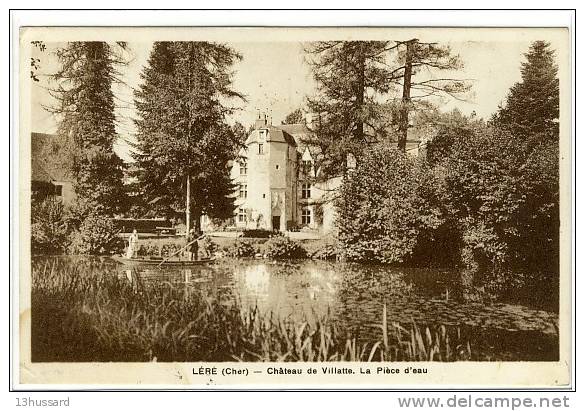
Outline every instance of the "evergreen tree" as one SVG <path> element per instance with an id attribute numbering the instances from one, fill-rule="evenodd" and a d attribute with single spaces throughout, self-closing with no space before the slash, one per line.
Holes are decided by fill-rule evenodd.
<path id="1" fill-rule="evenodd" d="M 453 79 L 448 76 L 435 77 L 428 74 L 437 71 L 450 71 L 463 67 L 459 57 L 453 54 L 448 46 L 421 42 L 416 39 L 405 41 L 341 41 L 312 43 L 306 50 L 318 89 L 317 96 L 308 99 L 308 108 L 314 115 L 312 128 L 316 137 L 309 143 L 317 146 L 322 158 L 320 165 L 325 176 L 342 174 L 349 154 L 359 158 L 368 145 L 383 140 L 397 141 L 399 150 L 405 151 L 411 113 L 416 110 L 428 109 L 429 98 L 446 95 L 457 98 L 469 90 L 469 84 L 463 80 Z"/>
<path id="2" fill-rule="evenodd" d="M 429 76 L 429 72 L 444 71 L 449 71 L 461 69 L 463 65 L 458 55 L 453 55 L 449 46 L 435 43 L 428 43 L 420 42 L 417 38 L 406 41 L 396 42 L 395 49 L 397 53 L 397 59 L 399 66 L 394 69 L 390 80 L 399 84 L 402 90 L 402 94 L 397 105 L 393 106 L 397 108 L 396 120 L 398 131 L 398 148 L 405 152 L 411 113 L 419 109 L 424 109 L 430 97 L 446 95 L 459 100 L 461 95 L 469 90 L 470 86 L 466 81 L 442 76 L 437 78 Z"/>
<path id="3" fill-rule="evenodd" d="M 51 92 L 57 100 L 57 104 L 52 110 L 60 116 L 58 135 L 61 140 L 60 146 L 67 149 L 59 154 L 63 157 L 63 163 L 70 167 L 70 173 L 75 180 L 75 190 L 79 200 L 90 206 L 92 210 L 109 215 L 122 210 L 125 206 L 125 198 L 123 184 L 123 163 L 113 150 L 113 145 L 118 136 L 115 129 L 114 99 L 112 85 L 117 79 L 116 65 L 124 63 L 119 53 L 112 47 L 125 48 L 124 43 L 113 46 L 103 42 L 71 42 L 57 52 L 61 68 L 53 77 L 57 83 L 57 88 Z"/>
<path id="4" fill-rule="evenodd" d="M 142 196 L 149 204 L 168 214 L 173 214 L 185 209 L 187 221 L 193 215 L 195 224 L 199 224 L 199 217 L 203 212 L 213 218 L 224 218 L 232 216 L 234 187 L 230 179 L 228 166 L 241 144 L 240 138 L 224 123 L 225 115 L 233 113 L 233 108 L 226 106 L 226 100 L 243 97 L 232 89 L 231 67 L 241 57 L 229 47 L 219 44 L 203 42 L 156 42 L 153 47 L 148 63 L 142 74 L 143 83 L 135 94 L 135 101 L 139 118 L 136 122 L 138 132 L 134 155 L 138 168 L 136 175 Z"/>
<path id="5" fill-rule="evenodd" d="M 237 121 L 236 121 L 232 127 L 231 126 L 231 130 L 234 135 L 234 136 L 239 143 L 243 145 L 248 137 L 249 133 L 246 128 L 243 124 Z"/>
<path id="6" fill-rule="evenodd" d="M 318 147 L 321 157 L 319 166 L 325 175 L 338 175 L 344 172 L 349 153 L 358 158 L 365 145 L 376 139 L 376 121 L 379 116 L 379 97 L 389 91 L 391 72 L 386 63 L 386 55 L 391 42 L 377 41 L 327 41 L 311 43 L 305 50 L 317 84 L 317 96 L 308 99 L 308 108 L 317 118 L 311 126 L 317 137 L 316 141 L 308 142 Z"/>
<path id="7" fill-rule="evenodd" d="M 286 125 L 289 124 L 299 124 L 304 123 L 304 116 L 303 111 L 299 108 L 297 108 L 297 109 L 288 114 L 282 122 L 282 124 Z"/>
<path id="8" fill-rule="evenodd" d="M 522 80 L 512 86 L 506 100 L 505 106 L 500 108 L 494 118 L 495 124 L 510 131 L 513 136 L 519 137 L 533 135 L 539 133 L 545 133 L 554 141 L 558 140 L 559 132 L 558 120 L 559 116 L 559 81 L 557 77 L 558 68 L 555 62 L 554 51 L 550 49 L 550 44 L 544 41 L 536 41 L 531 46 L 529 50 L 525 55 L 526 61 L 522 63 L 521 68 Z"/>

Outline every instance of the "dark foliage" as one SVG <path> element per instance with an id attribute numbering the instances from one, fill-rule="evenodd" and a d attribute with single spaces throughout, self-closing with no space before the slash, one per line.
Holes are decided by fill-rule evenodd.
<path id="1" fill-rule="evenodd" d="M 142 74 L 143 83 L 135 94 L 135 101 L 139 117 L 136 123 L 138 131 L 138 143 L 135 147 L 134 157 L 137 165 L 135 176 L 138 180 L 136 190 L 147 206 L 164 215 L 173 216 L 180 210 L 184 210 L 187 177 L 190 181 L 190 203 L 195 222 L 203 212 L 212 218 L 227 218 L 233 215 L 233 192 L 235 188 L 229 177 L 229 161 L 235 157 L 242 142 L 241 129 L 238 136 L 224 121 L 224 116 L 234 111 L 225 102 L 242 96 L 232 90 L 231 67 L 241 57 L 226 45 L 203 42 L 156 42 L 154 46 L 147 65 Z"/>
<path id="2" fill-rule="evenodd" d="M 242 235 L 242 237 L 251 238 L 267 238 L 271 237 L 274 233 L 274 232 L 270 230 L 260 229 L 250 229 L 248 230 L 243 230 Z"/>
<path id="3" fill-rule="evenodd" d="M 287 259 L 302 258 L 306 257 L 306 251 L 300 243 L 284 236 L 277 236 L 268 240 L 265 244 L 266 256 L 273 259 Z"/>
<path id="4" fill-rule="evenodd" d="M 127 207 L 126 197 L 122 182 L 124 164 L 113 150 L 113 145 L 118 137 L 115 128 L 115 107 L 112 86 L 114 82 L 118 81 L 115 66 L 124 63 L 119 54 L 114 51 L 113 46 L 103 42 L 71 42 L 57 52 L 61 69 L 53 76 L 57 83 L 57 88 L 52 93 L 57 100 L 57 104 L 52 110 L 61 117 L 58 133 L 62 144 L 66 149 L 60 154 L 63 158 L 61 163 L 68 166 L 75 181 L 75 192 L 80 199 L 91 203 L 96 212 L 109 215 L 122 211 Z M 126 48 L 122 43 L 117 47 Z"/>
<path id="5" fill-rule="evenodd" d="M 68 228 L 65 217 L 65 212 L 64 207 L 61 201 L 53 196 L 50 196 L 39 202 L 33 202 L 31 209 L 31 252 L 34 254 L 61 253 L 66 250 L 68 243 Z"/>
<path id="6" fill-rule="evenodd" d="M 506 132 L 495 130 L 479 133 L 472 138 L 456 142 L 446 163 L 446 198 L 452 210 L 451 216 L 456 220 L 464 242 L 463 263 L 485 273 L 493 268 L 506 268 L 528 272 L 541 271 L 555 278 L 558 274 L 559 252 L 559 224 L 558 147 L 539 134 L 526 139 L 515 138 Z"/>
<path id="7" fill-rule="evenodd" d="M 505 106 L 500 108 L 493 119 L 496 126 L 508 130 L 514 137 L 523 138 L 536 134 L 541 134 L 543 138 L 549 138 L 554 141 L 558 141 L 559 135 L 559 81 L 557 77 L 558 68 L 555 62 L 554 51 L 550 48 L 550 44 L 544 41 L 536 41 L 531 46 L 529 51 L 525 55 L 526 60 L 521 67 L 522 80 L 512 86 L 506 100 Z"/>
<path id="8" fill-rule="evenodd" d="M 111 218 L 98 214 L 92 213 L 84 219 L 78 230 L 74 231 L 71 235 L 71 243 L 70 250 L 71 254 L 95 255 L 106 254 L 119 253 L 123 250 L 124 244 L 122 239 L 118 237 L 118 233 Z"/>
<path id="9" fill-rule="evenodd" d="M 344 182 L 338 204 L 338 217 L 339 239 L 345 255 L 349 260 L 368 261 L 376 261 L 386 263 L 401 263 L 410 260 L 420 238 L 425 237 L 433 239 L 432 232 L 438 229 L 445 221 L 445 216 L 439 201 L 433 201 L 428 192 L 432 192 L 437 183 L 432 175 L 412 158 L 396 148 L 385 145 L 379 145 L 366 152 L 355 171 Z"/>
<path id="10" fill-rule="evenodd" d="M 312 43 L 305 49 L 318 88 L 316 96 L 308 99 L 308 109 L 318 117 L 313 119 L 312 126 L 316 139 L 308 143 L 318 147 L 320 154 L 317 166 L 327 176 L 341 175 L 345 171 L 348 155 L 359 156 L 363 148 L 371 141 L 377 138 L 376 133 L 364 124 L 374 124 L 380 115 L 377 97 L 388 92 L 391 86 L 391 70 L 386 63 L 389 41 L 329 41 Z"/>
<path id="11" fill-rule="evenodd" d="M 299 108 L 288 114 L 282 122 L 282 124 L 300 124 L 305 123 L 305 119 L 303 111 Z"/>
<path id="12" fill-rule="evenodd" d="M 238 258 L 247 257 L 252 257 L 256 254 L 256 250 L 254 246 L 251 242 L 247 241 L 236 240 L 226 251 L 227 255 Z"/>

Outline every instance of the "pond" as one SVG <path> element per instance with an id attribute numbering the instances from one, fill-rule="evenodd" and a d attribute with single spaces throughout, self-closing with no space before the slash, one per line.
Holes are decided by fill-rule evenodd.
<path id="1" fill-rule="evenodd" d="M 443 324 L 459 327 L 473 342 L 472 347 L 483 360 L 539 360 L 552 361 L 558 359 L 558 315 L 555 311 L 515 304 L 466 301 L 456 297 L 458 272 L 432 269 L 402 269 L 357 264 L 307 260 L 298 261 L 242 260 L 223 259 L 206 266 L 200 266 L 188 269 L 150 269 L 128 270 L 107 257 L 92 259 L 60 257 L 35 257 L 32 264 L 45 264 L 48 259 L 59 259 L 59 265 L 84 265 L 89 270 L 98 270 L 108 274 L 113 273 L 134 283 L 169 284 L 184 288 L 185 292 L 200 290 L 210 296 L 230 301 L 237 299 L 244 308 L 256 308 L 265 312 L 272 312 L 281 317 L 292 317 L 297 320 L 310 320 L 326 315 L 337 321 L 342 329 L 365 336 L 379 332 L 384 305 L 389 322 L 412 323 L 419 325 Z"/>

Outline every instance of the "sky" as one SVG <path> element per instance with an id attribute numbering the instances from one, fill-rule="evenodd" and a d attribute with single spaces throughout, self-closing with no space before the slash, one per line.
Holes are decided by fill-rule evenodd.
<path id="1" fill-rule="evenodd" d="M 238 121 L 247 126 L 252 123 L 258 112 L 266 113 L 275 125 L 280 124 L 287 114 L 302 106 L 306 96 L 314 95 L 315 87 L 310 68 L 306 65 L 302 42 L 268 42 L 233 42 L 227 43 L 242 55 L 243 59 L 233 67 L 234 89 L 245 95 L 247 102 L 238 105 L 240 109 L 230 121 Z M 465 101 L 446 98 L 439 102 L 440 111 L 448 111 L 457 108 L 466 115 L 473 112 L 487 120 L 504 101 L 510 87 L 521 78 L 520 64 L 533 39 L 523 38 L 518 41 L 461 41 L 449 42 L 453 53 L 459 55 L 464 65 L 463 69 L 455 72 L 437 74 L 443 77 L 447 74 L 453 78 L 467 79 L 471 81 L 472 89 Z M 115 151 L 125 159 L 129 158 L 127 140 L 133 141 L 134 127 L 133 89 L 140 87 L 140 74 L 147 62 L 152 46 L 150 42 L 129 42 L 129 65 L 120 69 L 124 84 L 114 85 L 114 92 L 117 104 L 118 132 L 121 137 L 115 146 Z M 31 109 L 32 131 L 48 133 L 55 133 L 57 126 L 55 117 L 44 108 L 54 103 L 47 90 L 50 86 L 47 74 L 54 72 L 59 65 L 54 53 L 63 43 L 48 43 L 44 53 L 33 53 L 41 59 L 40 82 L 32 84 Z"/>

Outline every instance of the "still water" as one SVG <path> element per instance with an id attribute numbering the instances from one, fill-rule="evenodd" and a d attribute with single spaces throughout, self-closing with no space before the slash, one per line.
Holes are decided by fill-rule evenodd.
<path id="1" fill-rule="evenodd" d="M 87 270 L 99 270 L 109 274 L 113 272 L 133 283 L 168 284 L 184 288 L 185 292 L 200 290 L 209 295 L 227 302 L 237 300 L 246 308 L 256 307 L 261 311 L 272 312 L 278 316 L 310 321 L 324 315 L 329 315 L 345 329 L 365 334 L 374 333 L 381 322 L 383 308 L 385 304 L 389 322 L 412 323 L 422 325 L 445 324 L 459 327 L 475 341 L 475 350 L 481 350 L 484 359 L 513 360 L 554 360 L 558 358 L 558 316 L 556 312 L 518 304 L 467 301 L 456 297 L 458 273 L 433 269 L 402 269 L 346 263 L 307 260 L 299 261 L 240 260 L 224 259 L 209 265 L 185 269 L 149 269 L 129 270 L 106 257 L 98 259 L 73 259 L 58 256 L 59 264 L 85 265 Z M 46 257 L 37 259 L 36 263 L 46 263 Z"/>

